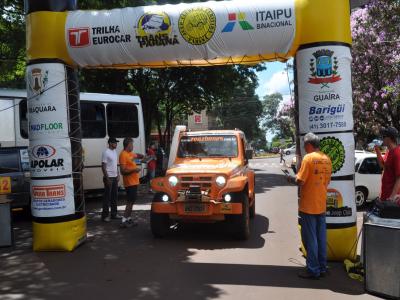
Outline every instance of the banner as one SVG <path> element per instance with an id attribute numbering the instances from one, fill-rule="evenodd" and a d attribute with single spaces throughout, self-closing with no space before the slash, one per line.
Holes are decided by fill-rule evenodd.
<path id="1" fill-rule="evenodd" d="M 139 64 L 143 62 L 159 61 L 200 60 L 211 60 L 216 58 L 242 56 L 269 54 L 286 54 L 292 46 L 295 34 L 295 17 L 294 0 L 268 1 L 263 0 L 243 1 L 238 1 L 211 2 L 116 9 L 105 11 L 73 11 L 68 13 L 65 31 L 65 38 L 68 52 L 73 61 L 80 66 L 96 66 L 122 64 Z"/>
<path id="2" fill-rule="evenodd" d="M 71 148 L 70 139 L 53 139 L 49 140 L 34 140 L 30 142 L 29 153 L 30 161 L 31 177 L 64 176 L 72 174 Z"/>
<path id="3" fill-rule="evenodd" d="M 301 104 L 299 107 L 299 126 L 300 134 L 311 132 L 328 132 L 349 131 L 353 130 L 353 109 L 351 79 L 351 57 L 350 48 L 343 46 L 329 46 L 316 47 L 299 50 L 296 56 L 297 62 L 298 86 L 298 94 Z"/>
<path id="4" fill-rule="evenodd" d="M 66 72 L 63 64 L 55 63 L 48 63 L 44 64 L 27 65 L 27 87 L 29 122 L 29 136 L 30 140 L 54 138 L 68 138 L 69 127 L 68 125 L 67 92 Z"/>
<path id="5" fill-rule="evenodd" d="M 69 177 L 69 178 L 42 180 L 31 180 L 32 214 L 35 217 L 56 217 L 74 214 L 75 213 L 74 194 L 73 179 Z"/>

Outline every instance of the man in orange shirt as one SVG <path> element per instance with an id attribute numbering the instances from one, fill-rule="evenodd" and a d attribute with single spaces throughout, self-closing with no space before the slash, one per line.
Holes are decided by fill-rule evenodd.
<path id="1" fill-rule="evenodd" d="M 133 205 L 137 198 L 137 188 L 139 184 L 139 174 L 141 169 L 137 166 L 135 162 L 135 158 L 143 158 L 143 155 L 133 153 L 133 138 L 125 138 L 123 141 L 124 150 L 119 154 L 120 171 L 123 176 L 123 180 L 124 186 L 126 190 L 127 196 L 127 201 L 125 210 L 124 215 L 122 219 L 121 227 L 125 228 L 138 225 L 133 221 L 131 217 Z"/>
<path id="2" fill-rule="evenodd" d="M 307 154 L 303 158 L 300 169 L 296 177 L 296 182 L 300 187 L 300 193 L 299 212 L 302 240 L 307 253 L 306 262 L 306 270 L 299 273 L 299 277 L 309 279 L 318 279 L 326 274 L 327 269 L 326 232 L 326 209 L 327 189 L 330 182 L 332 170 L 332 164 L 329 157 L 319 150 L 319 137 L 312 133 L 307 133 L 304 138 L 304 148 Z"/>

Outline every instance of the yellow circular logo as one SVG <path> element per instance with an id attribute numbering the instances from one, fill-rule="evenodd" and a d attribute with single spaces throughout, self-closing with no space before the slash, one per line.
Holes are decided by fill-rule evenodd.
<path id="1" fill-rule="evenodd" d="M 185 40 L 189 43 L 193 45 L 201 45 L 207 43 L 212 37 L 216 29 L 216 17 L 214 13 L 211 9 L 207 8 L 194 8 L 183 11 L 179 18 L 178 26 L 181 34 Z"/>

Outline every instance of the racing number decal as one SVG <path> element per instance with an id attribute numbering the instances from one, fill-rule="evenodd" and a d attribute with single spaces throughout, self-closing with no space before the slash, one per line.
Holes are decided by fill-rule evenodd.
<path id="1" fill-rule="evenodd" d="M 11 182 L 10 177 L 0 177 L 0 194 L 4 194 L 11 193 Z"/>

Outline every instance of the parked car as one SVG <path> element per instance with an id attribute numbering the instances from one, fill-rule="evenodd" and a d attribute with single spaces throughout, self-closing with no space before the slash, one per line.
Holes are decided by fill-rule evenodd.
<path id="1" fill-rule="evenodd" d="M 9 147 L 5 148 L 0 148 L 0 198 L 5 198 L 11 200 L 11 208 L 27 208 L 30 204 L 30 186 L 29 159 L 27 147 Z"/>
<path id="2" fill-rule="evenodd" d="M 379 196 L 381 184 L 381 175 L 382 171 L 380 167 L 375 153 L 365 151 L 361 151 L 355 150 L 355 186 L 356 190 L 355 195 L 355 199 L 357 207 L 359 208 L 363 207 L 366 203 L 375 200 Z"/>
<path id="3" fill-rule="evenodd" d="M 257 150 L 255 152 L 256 155 L 264 155 L 265 154 L 265 150 L 261 149 Z"/>
<path id="4" fill-rule="evenodd" d="M 288 155 L 295 154 L 296 150 L 296 145 L 292 145 L 292 146 L 283 150 L 285 155 Z"/>
<path id="5" fill-rule="evenodd" d="M 271 149 L 271 153 L 275 154 L 279 153 L 279 148 L 278 147 L 274 147 L 272 148 Z"/>
<path id="6" fill-rule="evenodd" d="M 367 150 L 370 151 L 374 151 L 374 147 L 377 146 L 381 147 L 383 143 L 383 141 L 378 139 L 373 139 L 375 140 L 371 140 L 373 141 L 367 145 Z"/>

